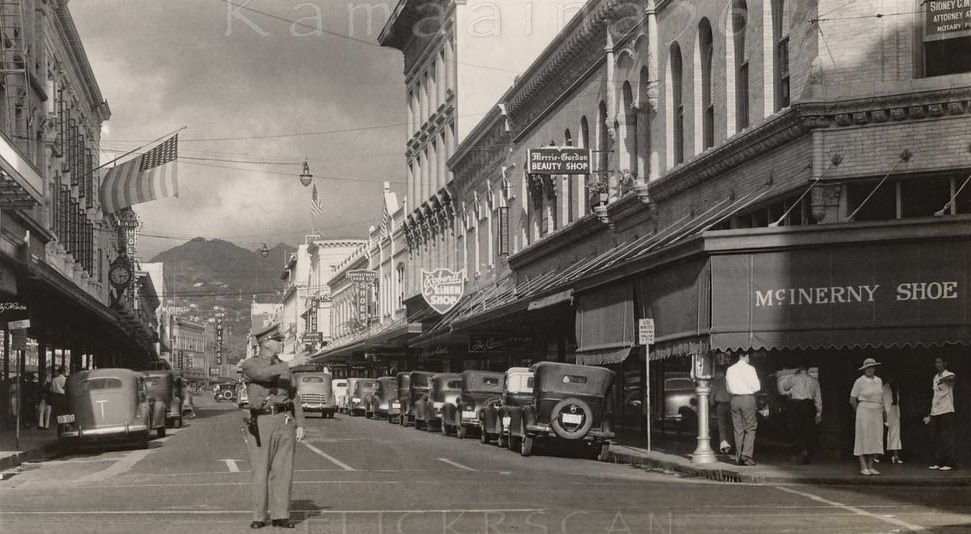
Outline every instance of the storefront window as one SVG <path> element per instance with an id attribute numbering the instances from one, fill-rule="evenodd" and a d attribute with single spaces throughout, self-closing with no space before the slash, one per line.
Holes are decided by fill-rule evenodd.
<path id="1" fill-rule="evenodd" d="M 846 185 L 849 213 L 852 213 L 858 209 L 854 221 L 866 221 L 889 220 L 897 218 L 896 189 L 893 182 L 887 182 L 874 191 L 879 181 L 872 180 L 850 183 Z"/>
<path id="2" fill-rule="evenodd" d="M 936 178 L 906 180 L 900 182 L 900 198 L 903 217 L 925 217 L 932 216 L 948 203 L 951 195 L 951 179 L 945 178 Z"/>
<path id="3" fill-rule="evenodd" d="M 971 72 L 971 37 L 958 38 L 924 42 L 924 49 L 925 77 Z"/>

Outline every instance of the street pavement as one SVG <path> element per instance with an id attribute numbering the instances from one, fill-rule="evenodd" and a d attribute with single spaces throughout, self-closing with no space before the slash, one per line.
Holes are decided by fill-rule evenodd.
<path id="1" fill-rule="evenodd" d="M 786 532 L 878 533 L 901 532 L 971 532 L 971 491 L 967 488 L 932 488 L 733 484 L 686 479 L 629 466 L 606 464 L 553 451 L 527 458 L 472 439 L 460 440 L 377 421 L 340 415 L 333 419 L 308 419 L 307 439 L 297 447 L 292 507 L 297 529 L 291 532 L 357 534 L 575 533 Z M 102 533 L 201 532 L 209 534 L 249 531 L 249 468 L 240 430 L 241 415 L 234 405 L 213 403 L 199 396 L 198 418 L 152 442 L 147 450 L 127 449 L 87 451 L 23 465 L 15 475 L 0 482 L 0 533 L 95 532 Z M 269 526 L 260 532 L 283 531 Z"/>

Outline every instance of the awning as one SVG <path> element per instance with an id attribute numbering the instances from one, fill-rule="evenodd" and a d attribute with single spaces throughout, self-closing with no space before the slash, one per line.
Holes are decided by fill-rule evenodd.
<path id="1" fill-rule="evenodd" d="M 713 350 L 843 348 L 933 346 L 971 343 L 971 227 L 959 230 L 965 234 L 958 238 L 916 238 L 917 224 L 910 229 L 911 240 L 886 239 L 904 227 L 871 227 L 869 234 L 885 240 L 872 239 L 850 244 L 734 252 L 711 256 L 711 314 L 710 345 Z M 943 234 L 946 224 L 940 221 L 934 230 Z M 802 234 L 812 236 L 811 230 Z"/>
<path id="2" fill-rule="evenodd" d="M 608 364 L 622 362 L 629 354 L 634 342 L 634 316 L 633 289 L 631 283 L 617 283 L 583 295 L 578 295 L 575 299 L 576 304 L 577 362 L 596 362 L 596 364 Z"/>
<path id="3" fill-rule="evenodd" d="M 0 133 L 0 209 L 28 209 L 43 203 L 44 182 L 40 173 L 33 165 L 14 145 L 4 134 Z"/>

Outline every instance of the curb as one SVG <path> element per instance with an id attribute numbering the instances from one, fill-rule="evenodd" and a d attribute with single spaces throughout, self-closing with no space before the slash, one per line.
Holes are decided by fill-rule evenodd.
<path id="1" fill-rule="evenodd" d="M 870 477 L 793 477 L 770 475 L 763 473 L 747 473 L 741 470 L 703 467 L 631 453 L 610 451 L 608 462 L 626 465 L 645 466 L 669 473 L 727 483 L 780 484 L 800 484 L 846 486 L 895 486 L 918 487 L 971 487 L 971 477 L 965 476 L 958 478 L 921 478 L 913 479 Z"/>
<path id="2" fill-rule="evenodd" d="M 0 471 L 8 470 L 17 467 L 23 463 L 49 454 L 57 450 L 58 444 L 56 441 L 33 449 L 23 451 L 19 451 L 7 456 L 0 458 Z"/>

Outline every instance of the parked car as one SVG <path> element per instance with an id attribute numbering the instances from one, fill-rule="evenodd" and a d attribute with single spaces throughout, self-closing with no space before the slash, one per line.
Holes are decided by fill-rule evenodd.
<path id="1" fill-rule="evenodd" d="M 513 447 L 510 438 L 510 429 L 514 426 L 518 427 L 520 423 L 521 410 L 525 406 L 533 402 L 534 375 L 531 369 L 522 367 L 514 367 L 506 370 L 503 389 L 499 404 L 494 407 L 487 406 L 483 413 L 483 433 L 487 434 L 486 441 L 490 440 L 492 436 L 496 436 L 496 442 L 499 447 Z"/>
<path id="2" fill-rule="evenodd" d="M 153 399 L 165 407 L 165 426 L 181 427 L 183 422 L 182 412 L 183 394 L 180 379 L 178 381 L 171 370 L 151 370 L 145 372 L 145 381 L 148 394 Z"/>
<path id="3" fill-rule="evenodd" d="M 357 377 L 351 377 L 347 379 L 347 386 L 346 393 L 344 399 L 343 411 L 349 414 L 351 413 L 350 409 L 352 401 L 353 393 L 357 383 L 365 378 Z"/>
<path id="4" fill-rule="evenodd" d="M 609 452 L 610 441 L 614 436 L 612 429 L 609 396 L 615 381 L 615 372 L 605 368 L 553 362 L 540 362 L 531 367 L 534 374 L 533 402 L 522 407 L 520 425 L 510 428 L 510 441 L 516 441 L 521 455 L 528 456 L 532 454 L 535 443 L 539 440 L 572 443 L 584 443 L 597 459 L 606 460 Z"/>
<path id="5" fill-rule="evenodd" d="M 213 393 L 214 399 L 219 402 L 224 401 L 232 402 L 235 398 L 235 393 L 236 383 L 222 383 L 214 386 Z"/>
<path id="6" fill-rule="evenodd" d="M 471 432 L 478 432 L 481 438 L 484 444 L 488 439 L 482 439 L 486 435 L 482 430 L 482 413 L 485 407 L 489 405 L 495 406 L 499 403 L 499 398 L 502 393 L 505 376 L 503 373 L 477 370 L 468 370 L 461 373 L 462 379 L 460 395 L 455 405 L 446 404 L 443 421 L 454 429 L 456 438 L 463 439 Z"/>
<path id="7" fill-rule="evenodd" d="M 417 417 L 417 413 L 426 401 L 430 387 L 430 380 L 434 373 L 421 371 L 414 371 L 409 374 L 407 382 L 408 391 L 407 402 L 407 411 L 403 411 L 403 424 L 413 424 L 416 429 L 420 429 L 419 423 Z M 405 410 L 405 405 L 403 400 L 403 410 Z"/>
<path id="8" fill-rule="evenodd" d="M 440 373 L 432 376 L 430 380 L 430 388 L 426 402 L 419 404 L 416 410 L 416 427 L 420 425 L 424 430 L 431 431 L 438 428 L 446 435 L 452 430 L 443 423 L 443 413 L 447 404 L 451 404 L 453 408 L 461 392 L 462 376 L 456 373 Z"/>
<path id="9" fill-rule="evenodd" d="M 378 384 L 377 380 L 371 379 L 352 379 L 349 382 L 349 413 L 353 416 L 368 416 L 367 408 L 370 397 L 376 393 L 378 389 Z"/>
<path id="10" fill-rule="evenodd" d="M 304 414 L 319 413 L 322 418 L 332 418 L 336 410 L 332 386 L 332 374 L 318 371 L 294 372 L 294 380 Z"/>
<path id="11" fill-rule="evenodd" d="M 332 384 L 333 396 L 338 412 L 346 412 L 347 391 L 348 383 L 347 379 L 333 379 Z"/>
<path id="12" fill-rule="evenodd" d="M 398 386 L 396 377 L 388 376 L 377 378 L 378 384 L 378 390 L 369 399 L 367 411 L 375 418 L 387 420 L 390 422 L 395 422 L 395 418 L 400 415 L 400 402 L 398 399 Z"/>
<path id="13" fill-rule="evenodd" d="M 140 447 L 147 447 L 150 432 L 155 430 L 160 438 L 165 435 L 166 406 L 149 394 L 145 375 L 128 369 L 105 368 L 72 373 L 67 382 L 67 412 L 57 416 L 58 436 L 61 443 L 68 446 L 79 444 L 101 443 L 115 441 L 128 441 L 137 443 Z"/>
<path id="14" fill-rule="evenodd" d="M 690 400 L 696 396 L 696 386 L 688 372 L 678 371 L 665 373 L 663 382 L 664 402 L 664 420 L 666 424 L 676 423 L 680 422 L 682 417 L 678 411 L 683 407 L 690 406 Z"/>
<path id="15" fill-rule="evenodd" d="M 397 421 L 401 426 L 406 426 L 408 419 L 407 415 L 410 409 L 411 404 L 410 399 L 410 372 L 399 372 L 395 376 L 397 384 L 397 398 L 399 406 L 399 415 Z"/>
<path id="16" fill-rule="evenodd" d="M 247 388 L 245 383 L 241 383 L 237 386 L 236 395 L 237 404 L 240 409 L 245 409 L 249 407 L 249 401 Z"/>

